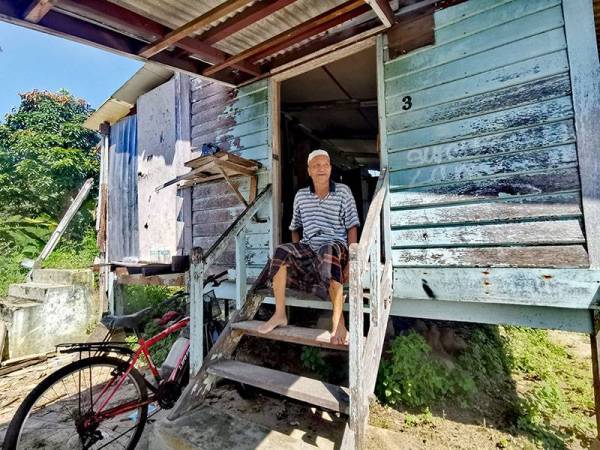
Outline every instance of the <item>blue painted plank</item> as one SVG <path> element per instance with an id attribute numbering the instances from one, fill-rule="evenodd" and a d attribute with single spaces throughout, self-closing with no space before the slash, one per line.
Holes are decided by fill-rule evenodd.
<path id="1" fill-rule="evenodd" d="M 406 189 L 391 192 L 390 203 L 393 208 L 410 208 L 440 205 L 471 203 L 502 198 L 518 198 L 524 196 L 535 196 L 545 193 L 580 192 L 579 173 L 576 167 L 545 170 L 536 172 L 531 171 L 519 174 L 508 174 L 476 180 Z"/>
<path id="2" fill-rule="evenodd" d="M 388 130 L 392 132 L 405 131 L 490 113 L 533 103 L 537 103 L 559 97 L 571 95 L 570 81 L 568 73 L 564 73 L 512 86 L 505 87 L 497 90 L 486 91 L 479 94 L 456 100 L 449 98 L 439 97 L 437 105 L 430 105 L 420 108 L 414 103 L 415 108 L 405 111 L 400 108 L 400 112 L 392 113 L 388 116 Z M 415 102 L 421 99 L 418 92 L 411 100 Z"/>
<path id="3" fill-rule="evenodd" d="M 449 226 L 392 230 L 391 235 L 392 245 L 395 249 L 417 247 L 421 248 L 444 247 L 475 247 L 485 245 L 542 245 L 565 244 L 584 244 L 585 240 L 579 220 L 559 220 L 483 225 Z"/>
<path id="4" fill-rule="evenodd" d="M 496 7 L 501 4 L 507 3 L 513 0 L 470 0 L 453 6 L 436 11 L 435 16 L 436 27 L 440 27 L 447 26 L 453 23 L 458 22 L 467 18 L 481 13 L 485 11 Z"/>
<path id="5" fill-rule="evenodd" d="M 579 193 L 564 193 L 551 195 L 520 197 L 506 199 L 490 202 L 423 208 L 395 210 L 391 210 L 391 226 L 395 228 L 432 225 L 490 223 L 505 221 L 517 221 L 525 219 L 555 219 L 563 217 L 574 217 L 581 216 L 581 199 Z"/>
<path id="6" fill-rule="evenodd" d="M 575 268 L 587 269 L 589 265 L 588 253 L 583 245 L 561 245 L 543 246 L 538 245 L 534 246 L 488 247 L 479 248 L 467 247 L 441 248 L 405 249 L 401 251 L 393 251 L 393 267 L 455 267 L 459 268 L 472 267 L 516 267 L 525 268 L 548 267 Z"/>
<path id="7" fill-rule="evenodd" d="M 516 0 L 504 3 L 495 2 L 496 6 L 464 19 L 445 26 L 443 25 L 444 21 L 439 15 L 436 18 L 436 28 L 435 35 L 436 43 L 443 43 L 472 34 L 476 33 L 481 31 L 552 7 L 561 5 L 561 0 Z"/>
<path id="8" fill-rule="evenodd" d="M 395 268 L 394 273 L 394 298 L 401 299 L 445 300 L 449 301 L 517 304 L 586 309 L 597 305 L 600 285 L 600 271 L 575 269 L 513 268 L 489 268 L 485 269 L 469 268 L 428 268 L 424 269 L 414 268 Z"/>
<path id="9" fill-rule="evenodd" d="M 486 135 L 473 137 L 469 139 L 397 152 L 388 154 L 390 169 L 403 169 L 434 165 L 462 160 L 513 152 L 525 149 L 543 148 L 549 144 L 556 145 L 575 143 L 575 133 L 573 120 L 569 119 L 564 121 L 554 122 L 528 128 L 524 128 Z"/>
<path id="10" fill-rule="evenodd" d="M 443 183 L 449 183 L 466 180 L 470 180 L 508 173 L 525 173 L 529 171 L 536 171 L 552 169 L 559 169 L 563 167 L 574 167 L 578 164 L 575 144 L 569 144 L 560 146 L 545 148 L 540 150 L 526 151 L 484 158 L 397 171 L 390 173 L 390 186 L 397 187 L 411 187 Z"/>
<path id="11" fill-rule="evenodd" d="M 401 73 L 394 76 L 391 70 L 387 70 L 385 86 L 387 92 L 391 94 L 395 92 L 411 92 L 425 87 L 431 87 L 446 83 L 511 64 L 561 50 L 566 48 L 564 32 L 560 27 L 546 32 L 490 49 L 486 51 L 428 69 L 410 73 Z"/>
<path id="12" fill-rule="evenodd" d="M 386 78 L 402 74 L 418 71 L 437 66 L 491 49 L 499 46 L 554 29 L 562 27 L 563 23 L 562 9 L 558 6 L 513 21 L 505 24 L 500 25 L 449 43 L 425 48 L 408 54 L 386 63 L 385 69 Z"/>
<path id="13" fill-rule="evenodd" d="M 420 300 L 393 298 L 390 314 L 395 316 L 464 322 L 521 326 L 545 329 L 553 329 L 590 334 L 593 330 L 592 317 L 592 311 L 585 309 L 573 309 L 539 306 L 518 305 L 495 303 L 456 302 L 429 300 Z"/>
<path id="14" fill-rule="evenodd" d="M 388 150 L 392 152 L 407 149 L 434 145 L 439 143 L 465 139 L 472 136 L 495 133 L 513 128 L 529 127 L 552 121 L 563 120 L 572 117 L 573 113 L 571 98 L 567 96 L 561 98 L 487 114 L 472 118 L 458 120 L 445 124 L 436 125 L 400 133 L 394 133 L 388 132 Z"/>
<path id="15" fill-rule="evenodd" d="M 424 86 L 425 88 L 414 92 L 396 91 L 388 91 L 388 97 L 386 101 L 386 109 L 390 121 L 388 125 L 390 132 L 396 131 L 398 126 L 394 119 L 397 112 L 400 117 L 406 112 L 403 108 L 405 104 L 404 97 L 410 94 L 412 106 L 408 114 L 412 114 L 416 111 L 436 105 L 447 106 L 442 104 L 448 102 L 514 86 L 554 75 L 568 72 L 568 60 L 566 51 L 562 50 L 553 53 L 530 59 L 472 76 L 463 78 L 430 88 Z"/>

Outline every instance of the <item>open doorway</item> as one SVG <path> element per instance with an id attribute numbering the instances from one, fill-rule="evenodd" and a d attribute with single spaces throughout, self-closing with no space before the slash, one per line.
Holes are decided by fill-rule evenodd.
<path id="1" fill-rule="evenodd" d="M 320 148 L 329 151 L 332 167 L 332 179 L 349 186 L 355 198 L 359 215 L 363 225 L 375 188 L 379 171 L 376 58 L 376 48 L 372 46 L 361 51 L 283 81 L 280 89 L 281 113 L 280 123 L 281 187 L 281 234 L 282 242 L 291 242 L 291 233 L 288 229 L 292 217 L 294 196 L 298 189 L 308 186 L 309 180 L 306 161 L 310 151 Z"/>

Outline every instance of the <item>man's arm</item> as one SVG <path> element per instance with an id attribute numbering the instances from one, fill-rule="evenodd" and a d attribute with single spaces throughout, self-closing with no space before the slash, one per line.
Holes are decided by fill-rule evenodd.
<path id="1" fill-rule="evenodd" d="M 357 237 L 358 233 L 357 232 L 357 227 L 355 226 L 347 230 L 348 245 L 349 244 L 350 245 L 358 242 Z"/>
<path id="2" fill-rule="evenodd" d="M 297 230 L 292 230 L 292 241 L 293 243 L 297 243 L 299 242 L 301 238 L 300 236 L 300 232 Z"/>

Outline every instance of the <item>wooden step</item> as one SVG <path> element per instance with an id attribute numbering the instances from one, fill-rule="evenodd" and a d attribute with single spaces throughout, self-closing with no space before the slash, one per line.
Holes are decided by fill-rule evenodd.
<path id="1" fill-rule="evenodd" d="M 348 345 L 332 344 L 330 340 L 331 335 L 329 331 L 320 329 L 315 329 L 292 326 L 279 327 L 266 334 L 259 333 L 257 329 L 264 321 L 250 320 L 231 324 L 233 329 L 242 330 L 245 334 L 273 340 L 294 343 L 304 345 L 348 351 Z"/>
<path id="2" fill-rule="evenodd" d="M 231 360 L 221 360 L 210 365 L 207 369 L 208 373 L 289 397 L 331 410 L 348 414 L 349 402 L 349 389 L 313 379 L 237 361 Z"/>

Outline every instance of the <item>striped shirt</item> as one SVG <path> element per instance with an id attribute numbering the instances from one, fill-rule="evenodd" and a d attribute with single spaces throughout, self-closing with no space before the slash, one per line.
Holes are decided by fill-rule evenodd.
<path id="1" fill-rule="evenodd" d="M 341 241 L 347 244 L 347 230 L 360 225 L 354 198 L 348 186 L 330 181 L 330 187 L 328 195 L 321 200 L 315 193 L 313 186 L 301 189 L 297 193 L 294 200 L 292 220 L 289 229 L 293 231 L 301 229 L 303 236 L 301 242 L 310 245 L 315 252 L 320 246 L 335 241 Z"/>

